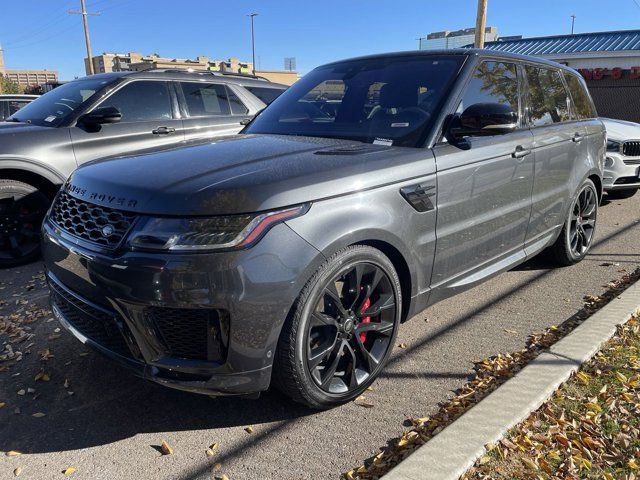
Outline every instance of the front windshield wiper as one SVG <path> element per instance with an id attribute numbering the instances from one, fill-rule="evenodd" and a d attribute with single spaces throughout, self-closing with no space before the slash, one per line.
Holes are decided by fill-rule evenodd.
<path id="1" fill-rule="evenodd" d="M 22 121 L 17 118 L 12 116 L 5 119 L 6 122 L 14 122 L 19 123 Z"/>

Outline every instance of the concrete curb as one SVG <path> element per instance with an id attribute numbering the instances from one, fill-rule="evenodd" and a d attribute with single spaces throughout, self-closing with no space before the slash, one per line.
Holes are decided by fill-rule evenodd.
<path id="1" fill-rule="evenodd" d="M 562 383 L 586 361 L 596 354 L 603 344 L 614 335 L 617 325 L 624 324 L 640 307 L 640 281 L 632 285 L 619 296 L 586 320 L 569 334 L 551 347 L 549 351 L 541 354 L 513 377 L 408 457 L 384 476 L 382 480 L 455 480 L 465 473 L 485 451 L 485 444 L 498 442 L 508 430 L 522 421 L 545 402 Z"/>

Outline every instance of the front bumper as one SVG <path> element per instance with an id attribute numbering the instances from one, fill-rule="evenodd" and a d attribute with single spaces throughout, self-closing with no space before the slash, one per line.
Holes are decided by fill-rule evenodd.
<path id="1" fill-rule="evenodd" d="M 284 224 L 277 225 L 254 247 L 247 250 L 209 254 L 165 254 L 126 252 L 117 255 L 91 251 L 73 244 L 59 234 L 46 221 L 43 227 L 43 255 L 51 288 L 53 313 L 65 328 L 81 341 L 142 377 L 169 387 L 212 395 L 237 395 L 257 393 L 268 388 L 274 354 L 282 324 L 304 284 L 323 259 L 322 255 Z M 207 337 L 202 357 L 195 358 L 178 345 L 183 334 L 188 341 L 199 344 L 198 331 Z M 163 334 L 164 322 L 172 322 L 174 317 L 184 317 L 181 312 L 193 312 L 177 328 L 172 324 L 171 339 Z M 206 331 L 190 323 L 190 318 L 199 323 L 200 312 L 207 312 Z M 170 313 L 151 318 L 149 312 L 153 311 Z"/>
<path id="2" fill-rule="evenodd" d="M 640 188 L 640 157 L 632 157 L 624 156 L 618 153 L 611 152 L 607 152 L 603 178 L 603 188 L 605 191 Z"/>

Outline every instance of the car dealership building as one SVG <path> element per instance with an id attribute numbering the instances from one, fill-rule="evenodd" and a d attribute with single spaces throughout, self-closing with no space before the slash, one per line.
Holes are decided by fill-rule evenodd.
<path id="1" fill-rule="evenodd" d="M 640 122 L 640 30 L 602 32 L 515 39 L 505 39 L 486 43 L 485 48 L 498 51 L 537 56 L 556 61 L 576 69 L 582 74 L 586 81 L 600 116 Z"/>

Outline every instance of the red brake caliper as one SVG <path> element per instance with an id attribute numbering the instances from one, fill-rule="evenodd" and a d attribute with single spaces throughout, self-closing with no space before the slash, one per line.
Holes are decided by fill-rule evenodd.
<path id="1" fill-rule="evenodd" d="M 370 298 L 367 298 L 365 301 L 361 310 L 361 313 L 367 310 L 370 306 L 371 305 Z M 368 317 L 364 317 L 359 321 L 362 323 L 370 323 L 371 321 L 371 317 L 367 316 Z M 360 333 L 360 340 L 363 344 L 365 342 L 367 333 L 363 332 L 364 333 Z"/>

